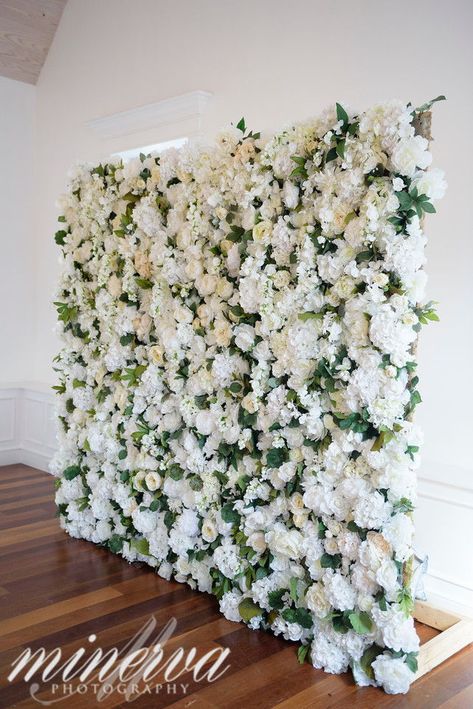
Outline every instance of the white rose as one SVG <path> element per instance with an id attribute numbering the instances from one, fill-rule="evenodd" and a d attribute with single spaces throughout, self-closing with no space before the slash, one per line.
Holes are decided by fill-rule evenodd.
<path id="1" fill-rule="evenodd" d="M 136 473 L 133 478 L 133 487 L 137 490 L 141 492 L 144 492 L 145 490 L 142 484 L 146 477 L 147 473 L 147 471 L 141 470 Z"/>
<path id="2" fill-rule="evenodd" d="M 215 291 L 217 283 L 217 277 L 210 274 L 206 274 L 197 280 L 196 278 L 196 285 L 200 295 L 205 296 L 209 295 Z"/>
<path id="3" fill-rule="evenodd" d="M 147 473 L 145 477 L 145 482 L 147 487 L 149 491 L 153 492 L 160 488 L 162 483 L 162 479 L 160 475 L 154 471 L 150 471 L 152 472 Z"/>
<path id="4" fill-rule="evenodd" d="M 255 337 L 255 330 L 251 325 L 243 324 L 237 326 L 234 328 L 235 342 L 236 347 L 240 349 L 245 352 L 249 351 L 252 347 L 254 343 Z"/>
<path id="5" fill-rule="evenodd" d="M 259 531 L 253 533 L 249 536 L 247 540 L 247 544 L 258 553 L 262 553 L 266 550 L 267 546 L 264 533 Z"/>
<path id="6" fill-rule="evenodd" d="M 204 410 L 199 412 L 196 417 L 195 425 L 199 433 L 207 436 L 211 434 L 214 429 L 215 425 L 214 420 L 212 414 L 208 411 Z"/>
<path id="7" fill-rule="evenodd" d="M 228 347 L 230 343 L 232 332 L 231 326 L 225 319 L 219 319 L 215 322 L 214 327 L 213 334 L 216 345 L 224 347 Z"/>
<path id="8" fill-rule="evenodd" d="M 420 135 L 400 140 L 392 154 L 391 158 L 394 169 L 401 174 L 409 177 L 413 177 L 417 168 L 424 169 L 428 167 L 432 161 L 432 157 L 428 150 L 428 141 Z"/>
<path id="9" fill-rule="evenodd" d="M 278 554 L 294 559 L 300 558 L 303 540 L 302 534 L 298 531 L 293 529 L 289 530 L 286 526 L 280 523 L 276 523 L 271 531 L 266 533 L 265 538 L 272 552 Z"/>
<path id="10" fill-rule="evenodd" d="M 120 278 L 116 274 L 112 274 L 109 280 L 107 288 L 109 293 L 114 297 L 119 297 L 122 292 L 122 283 Z"/>
<path id="11" fill-rule="evenodd" d="M 206 542 L 211 543 L 217 538 L 218 533 L 216 527 L 214 523 L 211 519 L 207 518 L 203 520 L 202 529 L 202 537 Z"/>
<path id="12" fill-rule="evenodd" d="M 248 393 L 241 401 L 241 406 L 247 411 L 251 414 L 256 412 L 259 407 L 259 403 L 256 394 L 253 392 Z"/>
<path id="13" fill-rule="evenodd" d="M 253 238 L 255 242 L 260 243 L 269 244 L 272 231 L 272 223 L 268 221 L 264 220 L 256 224 L 253 228 Z"/>
<path id="14" fill-rule="evenodd" d="M 373 661 L 372 666 L 376 680 L 379 684 L 383 686 L 384 691 L 389 694 L 406 694 L 415 676 L 402 659 L 403 658 L 393 658 L 388 655 L 380 655 Z"/>
<path id="15" fill-rule="evenodd" d="M 187 275 L 190 279 L 194 281 L 200 277 L 203 271 L 202 262 L 196 259 L 191 260 L 186 266 L 185 270 Z"/>
<path id="16" fill-rule="evenodd" d="M 114 403 L 117 405 L 120 410 L 124 409 L 127 403 L 128 399 L 128 393 L 127 389 L 123 386 L 121 384 L 117 383 L 114 389 L 113 396 Z"/>
<path id="17" fill-rule="evenodd" d="M 158 365 L 162 365 L 164 361 L 163 356 L 163 351 L 161 347 L 157 345 L 152 345 L 148 350 L 148 359 L 154 363 Z"/>
<path id="18" fill-rule="evenodd" d="M 448 186 L 445 180 L 445 175 L 444 171 L 438 168 L 434 168 L 424 172 L 420 172 L 416 174 L 411 184 L 411 188 L 416 187 L 418 191 L 418 194 L 425 194 L 433 201 L 441 199 L 444 195 Z"/>
<path id="19" fill-rule="evenodd" d="M 224 300 L 228 300 L 231 296 L 233 292 L 233 287 L 232 283 L 225 278 L 219 278 L 217 284 L 216 289 L 216 293 Z"/>
<path id="20" fill-rule="evenodd" d="M 299 201 L 299 190 L 297 186 L 292 182 L 288 180 L 284 182 L 283 191 L 283 197 L 285 205 L 289 209 L 294 209 L 297 205 Z"/>
<path id="21" fill-rule="evenodd" d="M 330 609 L 330 604 L 327 600 L 324 587 L 322 583 L 316 582 L 309 587 L 306 594 L 305 599 L 307 606 L 317 617 L 322 618 L 328 614 Z"/>

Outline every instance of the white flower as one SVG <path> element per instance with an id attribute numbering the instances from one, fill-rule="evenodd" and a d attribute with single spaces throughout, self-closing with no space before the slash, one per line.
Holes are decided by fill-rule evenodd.
<path id="1" fill-rule="evenodd" d="M 325 574 L 323 581 L 327 599 L 332 606 L 339 610 L 350 610 L 355 606 L 356 600 L 356 594 L 348 579 L 338 572 Z"/>
<path id="2" fill-rule="evenodd" d="M 283 555 L 293 559 L 298 559 L 301 554 L 303 537 L 301 533 L 294 529 L 289 529 L 284 525 L 280 523 L 276 523 L 272 529 L 265 534 L 266 542 L 273 553 Z"/>
<path id="3" fill-rule="evenodd" d="M 310 586 L 306 593 L 305 598 L 308 607 L 317 617 L 322 618 L 328 614 L 330 609 L 330 603 L 327 598 L 324 585 L 320 582 L 316 582 Z"/>
<path id="4" fill-rule="evenodd" d="M 214 521 L 208 518 L 205 518 L 202 523 L 202 538 L 207 542 L 212 543 L 217 537 L 218 533 Z"/>
<path id="5" fill-rule="evenodd" d="M 428 196 L 432 201 L 436 201 L 442 198 L 445 194 L 447 188 L 447 184 L 445 180 L 445 175 L 444 171 L 438 168 L 434 168 L 425 172 L 420 170 L 414 177 L 411 184 L 411 189 L 416 187 L 419 195 L 424 194 Z"/>
<path id="6" fill-rule="evenodd" d="M 210 435 L 214 429 L 215 423 L 212 415 L 210 411 L 204 410 L 198 413 L 195 420 L 195 424 L 197 429 L 201 434 L 206 435 Z"/>
<path id="7" fill-rule="evenodd" d="M 391 656 L 382 654 L 378 656 L 374 661 L 372 665 L 376 680 L 388 694 L 403 694 L 407 693 L 415 675 L 401 658 L 392 658 Z"/>
<path id="8" fill-rule="evenodd" d="M 401 174 L 409 177 L 413 177 L 417 168 L 424 169 L 428 167 L 432 161 L 432 157 L 428 150 L 428 141 L 420 135 L 416 135 L 400 141 L 394 150 L 391 158 L 394 169 Z"/>
<path id="9" fill-rule="evenodd" d="M 392 508 L 391 504 L 385 501 L 384 496 L 377 491 L 371 494 L 358 499 L 354 508 L 354 521 L 359 527 L 367 529 L 379 529 L 390 516 Z"/>
<path id="10" fill-rule="evenodd" d="M 152 471 L 147 473 L 144 479 L 147 487 L 152 492 L 157 490 L 161 487 L 162 479 L 160 475 L 156 471 Z"/>
<path id="11" fill-rule="evenodd" d="M 248 352 L 253 346 L 255 338 L 255 331 L 252 326 L 243 324 L 238 326 L 234 328 L 235 341 L 235 345 L 244 352 Z"/>
<path id="12" fill-rule="evenodd" d="M 315 637 L 312 643 L 311 650 L 311 660 L 314 667 L 318 669 L 322 668 L 327 672 L 334 674 L 339 674 L 346 671 L 349 663 L 349 654 L 329 640 L 326 636 L 319 632 Z"/>

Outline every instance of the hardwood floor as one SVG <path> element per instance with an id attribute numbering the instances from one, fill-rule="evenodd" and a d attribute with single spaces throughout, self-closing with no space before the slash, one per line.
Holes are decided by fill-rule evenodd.
<path id="1" fill-rule="evenodd" d="M 63 658 L 68 658 L 81 647 L 90 648 L 89 635 L 96 634 L 95 648 L 122 648 L 153 614 L 159 631 L 172 616 L 177 618 L 177 627 L 166 649 L 184 648 L 187 653 L 194 646 L 199 658 L 214 648 L 223 647 L 231 649 L 227 663 L 231 666 L 215 683 L 196 682 L 188 672 L 174 682 L 164 686 L 159 693 L 144 694 L 131 704 L 139 708 L 164 707 L 202 709 L 267 709 L 362 708 L 466 709 L 473 706 L 473 646 L 467 648 L 415 683 L 407 696 L 391 697 L 374 688 L 357 689 L 349 675 L 333 676 L 296 663 L 294 645 L 264 632 L 251 630 L 222 618 L 214 597 L 193 591 L 184 585 L 163 580 L 144 564 L 131 564 L 94 544 L 70 538 L 58 526 L 53 499 L 53 477 L 23 465 L 0 467 L 0 707 L 37 707 L 38 703 L 28 695 L 30 682 L 7 679 L 12 663 L 24 648 L 53 650 L 61 647 Z M 87 694 L 66 697 L 59 705 L 79 709 L 94 706 L 96 700 L 89 687 Z M 96 706 L 111 707 L 129 707 L 123 696 L 115 693 Z M 51 695 L 51 684 L 46 683 L 37 690 L 43 700 L 57 700 L 62 694 Z M 437 632 L 420 625 L 421 638 L 425 640 Z M 180 688 L 181 683 L 189 684 L 185 695 Z"/>

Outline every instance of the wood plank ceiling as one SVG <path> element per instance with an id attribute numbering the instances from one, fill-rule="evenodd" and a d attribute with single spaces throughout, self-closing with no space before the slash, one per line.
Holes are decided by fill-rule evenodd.
<path id="1" fill-rule="evenodd" d="M 45 60 L 67 0 L 0 0 L 0 75 L 32 84 L 36 83 Z"/>

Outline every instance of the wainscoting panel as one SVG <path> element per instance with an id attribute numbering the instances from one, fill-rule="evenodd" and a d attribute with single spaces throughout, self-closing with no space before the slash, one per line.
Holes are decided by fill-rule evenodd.
<path id="1" fill-rule="evenodd" d="M 458 467 L 436 463 L 426 460 L 421 467 L 419 479 L 418 499 L 415 512 L 416 534 L 415 548 L 421 557 L 428 553 L 429 559 L 428 573 L 425 579 L 425 588 L 430 598 L 435 597 L 439 603 L 445 598 L 452 609 L 473 616 L 473 569 L 471 545 L 473 538 L 473 475 L 468 471 Z"/>
<path id="2" fill-rule="evenodd" d="M 0 389 L 0 465 L 16 463 L 23 463 L 47 471 L 49 462 L 56 448 L 54 414 L 54 392 L 44 386 L 22 385 L 12 385 Z"/>

